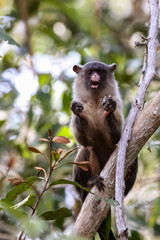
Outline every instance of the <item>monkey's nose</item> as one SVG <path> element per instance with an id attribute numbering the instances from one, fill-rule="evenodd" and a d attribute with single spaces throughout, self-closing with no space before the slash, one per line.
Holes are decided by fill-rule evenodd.
<path id="1" fill-rule="evenodd" d="M 95 73 L 91 76 L 91 80 L 95 82 L 97 81 L 98 83 L 100 80 L 100 76 L 96 73 Z"/>

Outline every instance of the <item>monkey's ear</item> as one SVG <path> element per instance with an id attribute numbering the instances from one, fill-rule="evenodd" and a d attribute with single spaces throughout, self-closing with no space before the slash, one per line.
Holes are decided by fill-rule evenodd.
<path id="1" fill-rule="evenodd" d="M 77 73 L 77 74 L 82 70 L 82 66 L 80 65 L 74 65 L 73 67 L 73 71 Z"/>
<path id="2" fill-rule="evenodd" d="M 114 62 L 113 64 L 109 65 L 109 67 L 112 73 L 113 72 L 116 70 L 117 66 Z"/>

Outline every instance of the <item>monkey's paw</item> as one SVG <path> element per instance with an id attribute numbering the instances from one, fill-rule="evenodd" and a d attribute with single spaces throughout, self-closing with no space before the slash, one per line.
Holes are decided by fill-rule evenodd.
<path id="1" fill-rule="evenodd" d="M 101 101 L 101 105 L 103 106 L 105 111 L 104 114 L 105 116 L 109 116 L 108 115 L 116 110 L 116 101 L 114 101 L 110 95 L 108 98 L 106 96 L 99 101 Z"/>
<path id="2" fill-rule="evenodd" d="M 94 186 L 96 186 L 99 191 L 104 191 L 105 186 L 103 182 L 105 180 L 103 178 L 97 175 L 92 177 L 88 180 L 87 184 L 90 189 Z"/>
<path id="3" fill-rule="evenodd" d="M 72 101 L 71 108 L 72 112 L 76 115 L 81 117 L 85 117 L 84 114 L 83 110 L 84 108 L 82 104 L 80 102 Z"/>

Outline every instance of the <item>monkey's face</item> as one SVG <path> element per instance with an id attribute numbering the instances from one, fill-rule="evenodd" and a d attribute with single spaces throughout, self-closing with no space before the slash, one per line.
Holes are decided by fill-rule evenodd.
<path id="1" fill-rule="evenodd" d="M 84 69 L 84 76 L 85 82 L 87 89 L 92 89 L 90 90 L 97 91 L 99 89 L 103 88 L 106 83 L 107 75 L 107 69 L 106 69 L 101 66 L 96 66 L 91 64 L 91 65 L 86 67 L 86 69 Z"/>
<path id="2" fill-rule="evenodd" d="M 106 87 L 108 83 L 108 81 L 112 81 L 112 76 L 113 72 L 116 68 L 116 64 L 108 65 L 107 65 L 103 63 L 94 61 L 95 62 L 90 62 L 82 66 L 75 65 L 73 68 L 73 69 L 79 76 L 80 80 L 84 83 L 87 90 L 91 91 L 98 92 Z"/>

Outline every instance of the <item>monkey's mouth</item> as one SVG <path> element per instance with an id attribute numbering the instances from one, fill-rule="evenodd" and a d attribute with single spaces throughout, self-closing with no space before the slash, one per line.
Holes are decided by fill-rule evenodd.
<path id="1" fill-rule="evenodd" d="M 90 86 L 91 86 L 92 89 L 97 89 L 100 85 L 101 84 L 97 81 L 92 81 Z"/>

